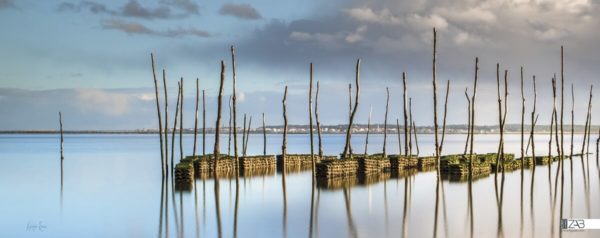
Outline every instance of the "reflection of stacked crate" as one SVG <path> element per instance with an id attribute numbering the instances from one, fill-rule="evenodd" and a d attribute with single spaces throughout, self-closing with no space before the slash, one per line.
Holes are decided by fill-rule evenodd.
<path id="1" fill-rule="evenodd" d="M 379 182 L 387 180 L 391 178 L 391 173 L 377 173 L 373 174 L 359 174 L 356 176 L 332 177 L 328 178 L 317 178 L 317 185 L 319 188 L 330 189 L 335 189 L 348 188 L 359 185 L 360 186 L 366 186 L 378 183 Z"/>
<path id="2" fill-rule="evenodd" d="M 358 161 L 353 159 L 325 159 L 316 164 L 316 176 L 322 178 L 326 178 L 348 176 L 354 176 L 358 173 L 358 169 L 359 165 Z"/>
<path id="3" fill-rule="evenodd" d="M 409 168 L 416 168 L 418 165 L 418 160 L 416 156 L 412 156 L 394 155 L 388 155 L 388 156 L 390 163 L 390 167 L 392 171 L 397 170 L 401 170 Z"/>
<path id="4" fill-rule="evenodd" d="M 535 159 L 535 164 L 538 165 L 547 165 L 551 163 L 552 162 L 552 158 L 549 156 L 536 156 Z"/>

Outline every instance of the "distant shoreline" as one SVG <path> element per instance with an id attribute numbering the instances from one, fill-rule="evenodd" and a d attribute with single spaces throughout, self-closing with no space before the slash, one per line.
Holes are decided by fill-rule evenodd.
<path id="1" fill-rule="evenodd" d="M 131 134 L 131 135 L 158 134 L 158 132 L 126 131 L 64 131 L 63 134 L 79 134 L 83 135 L 88 134 L 114 134 L 112 135 L 120 134 L 124 135 Z M 21 134 L 35 134 L 39 135 L 50 134 L 60 134 L 60 131 L 0 131 L 0 135 Z M 480 135 L 489 135 L 500 134 L 496 132 L 479 132 L 473 134 Z M 335 133 L 327 132 L 323 132 L 320 134 L 337 135 L 344 135 L 346 134 L 341 132 Z M 447 131 L 446 135 L 466 135 L 467 133 L 458 132 L 448 133 Z M 432 135 L 435 133 L 427 132 L 417 132 L 417 134 L 424 135 Z M 288 134 L 310 134 L 307 132 L 288 132 Z M 535 135 L 546 135 L 551 134 L 548 132 L 536 132 Z M 259 131 L 251 131 L 250 134 L 263 134 L 263 132 Z M 505 132 L 505 134 L 513 134 L 520 135 L 520 132 Z M 370 134 L 374 134 L 381 135 L 385 133 L 381 132 L 370 132 Z M 279 132 L 268 132 L 265 134 L 284 134 Z M 351 134 L 366 134 L 366 132 L 354 132 Z M 195 133 L 191 132 L 185 132 L 182 134 L 190 135 Z M 579 134 L 583 135 L 583 132 L 576 132 L 573 134 L 577 135 Z M 525 136 L 529 136 L 529 132 L 525 130 Z M 205 134 L 209 135 L 215 135 L 211 132 Z M 198 134 L 199 136 L 203 133 L 199 132 Z M 227 135 L 227 132 L 221 135 Z M 239 135 L 242 132 L 238 132 Z M 397 134 L 394 131 L 393 134 Z M 566 131 L 565 134 L 569 134 Z"/>

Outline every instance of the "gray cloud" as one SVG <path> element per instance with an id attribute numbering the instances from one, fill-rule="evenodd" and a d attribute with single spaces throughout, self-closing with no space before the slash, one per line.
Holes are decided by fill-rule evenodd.
<path id="1" fill-rule="evenodd" d="M 104 29 L 118 30 L 130 34 L 141 34 L 157 36 L 168 37 L 182 37 L 186 36 L 205 37 L 209 37 L 212 35 L 205 31 L 194 28 L 190 28 L 186 29 L 184 28 L 168 29 L 164 31 L 158 31 L 150 29 L 144 25 L 140 23 L 115 19 L 105 21 L 101 24 Z"/>
<path id="2" fill-rule="evenodd" d="M 219 13 L 222 15 L 227 15 L 242 19 L 252 20 L 261 19 L 262 17 L 258 11 L 255 8 L 248 4 L 242 4 L 226 3 L 220 8 Z"/>
<path id="3" fill-rule="evenodd" d="M 0 0 L 0 9 L 1 9 L 7 8 L 14 7 L 14 2 L 13 4 L 12 0 Z"/>
<path id="4" fill-rule="evenodd" d="M 59 11 L 66 11 L 79 12 L 83 10 L 89 11 L 95 14 L 105 14 L 115 16 L 149 19 L 159 19 L 182 18 L 192 15 L 199 14 L 199 8 L 197 4 L 189 0 L 163 0 L 159 2 L 159 5 L 154 8 L 142 5 L 136 0 L 129 0 L 125 5 L 118 9 L 111 9 L 102 3 L 91 1 L 82 1 L 78 3 L 64 2 L 60 4 L 57 9 Z M 179 9 L 179 11 L 174 11 L 171 9 Z"/>

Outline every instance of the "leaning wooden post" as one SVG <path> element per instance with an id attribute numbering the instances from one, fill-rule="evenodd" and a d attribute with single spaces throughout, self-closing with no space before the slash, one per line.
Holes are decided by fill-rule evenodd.
<path id="1" fill-rule="evenodd" d="M 245 144 L 243 146 L 243 155 L 246 156 L 247 154 L 247 148 L 249 140 L 249 136 L 251 125 L 252 119 L 252 115 L 251 117 L 250 115 L 249 120 L 248 126 L 246 130 L 246 134 L 245 139 L 246 137 Z"/>
<path id="2" fill-rule="evenodd" d="M 221 120 L 222 102 L 222 97 L 224 92 L 225 70 L 225 65 L 224 61 L 221 61 L 221 75 L 219 91 L 218 97 L 217 114 L 215 126 L 215 139 L 213 155 L 214 155 L 214 175 L 216 180 L 217 176 L 218 160 L 220 148 L 220 143 L 219 145 L 220 140 L 219 136 Z"/>
<path id="3" fill-rule="evenodd" d="M 287 91 L 287 84 L 285 87 L 284 94 L 282 102 L 283 108 L 283 115 L 284 123 L 283 132 L 282 151 L 282 170 L 285 175 L 286 162 L 285 164 L 287 149 L 287 142 L 288 124 L 286 107 Z"/>
<path id="4" fill-rule="evenodd" d="M 413 154 L 413 130 L 414 130 L 412 122 L 413 121 L 412 114 L 412 97 L 409 97 L 409 122 L 408 120 L 409 125 L 408 134 L 408 138 L 409 156 L 412 156 Z"/>
<path id="5" fill-rule="evenodd" d="M 151 54 L 151 63 L 153 78 L 154 79 L 155 97 L 156 101 L 157 113 L 159 128 L 158 133 L 159 131 L 160 147 L 161 158 L 162 174 L 164 180 L 166 174 L 165 165 L 166 164 L 165 157 L 163 149 L 164 147 L 163 142 L 162 131 L 162 118 L 161 114 L 159 98 L 158 89 L 158 85 L 156 77 L 155 66 L 154 57 L 152 53 Z"/>
<path id="6" fill-rule="evenodd" d="M 500 93 L 500 78 L 499 67 L 499 63 L 497 63 L 496 66 L 497 86 L 497 92 L 498 112 L 499 127 L 500 133 L 500 139 L 498 147 L 498 153 L 496 157 L 495 164 L 496 164 L 495 173 L 496 175 L 499 171 L 499 167 L 501 166 L 500 161 L 502 145 L 503 134 L 502 117 L 503 113 L 502 112 L 502 101 Z"/>
<path id="7" fill-rule="evenodd" d="M 399 119 L 397 117 L 396 122 L 396 126 L 398 141 L 399 151 L 399 155 L 403 154 L 402 153 L 402 148 L 401 144 L 402 144 L 401 140 L 400 127 L 399 123 Z"/>
<path id="8" fill-rule="evenodd" d="M 472 161 L 474 143 L 474 139 L 475 117 L 475 102 L 477 89 L 478 73 L 479 69 L 478 65 L 479 61 L 477 56 L 475 59 L 475 77 L 474 82 L 473 93 L 471 103 L 471 121 L 470 125 L 471 129 L 470 144 L 470 150 L 469 155 L 470 153 L 469 165 L 470 177 L 472 177 Z"/>
<path id="9" fill-rule="evenodd" d="M 356 90 L 354 106 L 352 111 L 350 115 L 350 119 L 346 135 L 346 145 L 344 151 L 344 158 L 346 158 L 348 152 L 350 152 L 350 158 L 352 158 L 352 152 L 350 148 L 351 141 L 351 129 L 353 124 L 353 120 L 357 110 L 359 101 L 360 89 L 360 64 L 361 60 L 359 59 L 358 58 L 356 65 Z"/>
<path id="10" fill-rule="evenodd" d="M 433 78 L 432 82 L 433 86 L 433 90 L 434 124 L 434 128 L 435 146 L 436 164 L 438 173 L 438 177 L 440 174 L 440 170 L 439 166 L 440 162 L 440 149 L 438 137 L 438 128 L 437 105 L 437 89 L 436 74 L 436 70 L 437 36 L 437 32 L 435 28 L 433 28 L 433 55 L 432 74 Z"/>
<path id="11" fill-rule="evenodd" d="M 416 155 L 419 156 L 420 152 L 418 140 L 417 133 L 416 125 L 414 119 L 412 122 L 412 127 L 414 128 L 413 130 L 413 134 L 415 142 L 416 151 Z"/>
<path id="12" fill-rule="evenodd" d="M 316 91 L 315 100 L 315 117 L 317 129 L 318 139 L 319 154 L 319 158 L 322 158 L 323 156 L 323 151 L 321 134 L 321 130 L 319 118 L 318 109 L 319 88 L 319 81 L 317 81 Z"/>
<path id="13" fill-rule="evenodd" d="M 263 140 L 263 155 L 266 156 L 266 147 L 267 141 L 266 132 L 266 128 L 265 115 L 266 114 L 262 113 L 262 118 Z"/>
<path id="14" fill-rule="evenodd" d="M 245 152 L 246 153 L 244 149 L 245 148 L 246 134 L 246 124 L 247 126 L 246 114 L 244 113 L 243 125 L 242 130 L 242 155 L 245 156 Z"/>
<path id="15" fill-rule="evenodd" d="M 471 102 L 470 98 L 468 94 L 468 88 L 465 88 L 465 92 L 464 93 L 468 103 L 468 111 L 467 109 L 468 114 L 467 131 L 467 136 L 465 144 L 464 151 L 463 155 L 466 155 L 468 150 L 471 128 L 470 123 L 471 125 Z"/>
<path id="16" fill-rule="evenodd" d="M 524 95 L 523 78 L 523 67 L 521 67 L 520 70 L 520 85 L 522 100 L 522 106 L 521 125 L 521 171 L 523 171 L 525 166 L 525 158 L 524 139 L 524 130 L 525 110 L 525 99 Z"/>
<path id="17" fill-rule="evenodd" d="M 583 156 L 585 152 L 586 142 L 586 138 L 588 138 L 588 135 L 589 127 L 591 127 L 590 121 L 591 105 L 592 101 L 592 97 L 593 85 L 591 85 L 590 90 L 590 95 L 589 97 L 588 106 L 586 118 L 584 130 L 584 136 L 581 151 L 582 156 Z"/>
<path id="18" fill-rule="evenodd" d="M 408 134 L 408 123 L 407 102 L 407 89 L 406 78 L 406 74 L 404 71 L 402 75 L 403 85 L 403 107 L 404 127 L 404 152 L 405 156 L 408 156 L 409 152 L 409 147 L 408 143 L 409 139 Z"/>
<path id="19" fill-rule="evenodd" d="M 234 46 L 231 46 L 230 48 L 231 52 L 232 60 L 233 81 L 232 79 L 233 85 L 232 93 L 233 117 L 233 123 L 234 151 L 234 156 L 236 163 L 236 168 L 239 168 L 238 148 L 237 137 L 237 127 L 236 106 L 236 75 L 235 66 L 236 68 L 235 59 L 235 50 Z"/>
<path id="20" fill-rule="evenodd" d="M 349 105 L 348 103 L 349 108 L 348 115 L 348 119 L 350 122 L 350 118 L 352 113 L 352 91 L 351 93 L 352 88 L 352 84 L 350 82 L 348 85 Z M 352 154 L 353 154 L 351 142 L 348 146 L 349 153 Z M 351 133 L 350 136 L 349 140 L 351 140 Z"/>
<path id="21" fill-rule="evenodd" d="M 195 111 L 194 118 L 195 116 L 194 123 L 194 130 L 193 149 L 193 157 L 197 156 L 196 155 L 197 141 L 198 121 L 199 100 L 199 80 L 197 77 L 196 84 L 196 90 Z"/>
<path id="22" fill-rule="evenodd" d="M 314 64 L 310 63 L 310 69 L 309 90 L 309 98 L 308 103 L 309 119 L 309 123 L 310 147 L 310 151 L 312 166 L 312 170 L 313 178 L 316 174 L 315 173 L 315 169 L 316 163 L 314 155 L 314 145 L 313 130 L 313 126 L 312 105 L 312 98 L 313 78 L 313 65 Z"/>
<path id="23" fill-rule="evenodd" d="M 531 115 L 531 125 L 530 136 L 532 152 L 532 173 L 535 174 L 535 166 L 536 168 L 535 159 L 535 142 L 534 138 L 535 132 L 534 134 L 535 128 L 535 119 L 533 119 L 537 116 L 535 115 L 536 111 L 537 95 L 536 84 L 536 79 L 534 74 L 533 79 L 533 86 L 534 96 L 533 103 L 533 107 Z M 532 182 L 533 180 L 533 175 L 532 177 Z"/>
<path id="24" fill-rule="evenodd" d="M 372 110 L 372 106 L 370 106 L 369 117 L 368 116 L 367 130 L 365 142 L 365 153 L 364 151 L 365 158 L 368 154 L 368 145 L 370 130 L 371 122 Z"/>
<path id="25" fill-rule="evenodd" d="M 451 81 L 447 80 L 446 92 L 445 96 L 444 107 L 443 122 L 442 129 L 442 133 L 440 145 L 439 151 L 440 149 L 440 155 L 442 154 L 442 150 L 445 138 L 446 126 L 447 111 L 448 107 L 447 107 L 450 83 L 450 82 Z"/>
<path id="26" fill-rule="evenodd" d="M 205 90 L 202 90 L 203 109 L 203 126 L 202 130 L 203 148 L 203 156 L 207 155 L 206 154 L 206 138 L 205 140 L 206 132 L 206 107 L 205 94 Z"/>
<path id="27" fill-rule="evenodd" d="M 174 122 L 173 129 L 171 137 L 171 168 L 174 169 L 174 158 L 175 142 L 175 138 L 178 120 L 179 111 L 180 107 L 181 84 L 182 83 L 178 82 L 178 92 L 176 104 L 176 108 Z"/>
<path id="28" fill-rule="evenodd" d="M 164 131 L 165 149 L 165 164 L 168 157 L 168 131 L 169 127 L 168 126 L 168 99 L 167 90 L 166 77 L 166 73 L 164 69 L 163 70 L 163 85 L 165 100 L 165 124 L 164 128 L 165 132 Z M 169 171 L 168 167 L 168 163 L 166 166 L 167 176 Z"/>
<path id="29" fill-rule="evenodd" d="M 561 107 L 560 128 L 561 132 L 560 137 L 560 142 L 561 152 L 560 156 L 561 170 L 561 200 L 560 213 L 560 217 L 563 217 L 563 213 L 564 183 L 564 61 L 563 46 L 561 46 Z"/>
<path id="30" fill-rule="evenodd" d="M 59 112 L 59 118 L 60 136 L 60 149 L 61 161 L 64 160 L 64 148 L 63 143 L 64 145 L 63 129 L 62 114 L 63 113 Z"/>
<path id="31" fill-rule="evenodd" d="M 184 100 L 184 82 L 183 78 L 180 79 L 181 87 L 181 93 L 180 108 L 181 106 L 180 115 L 180 125 L 179 136 L 180 154 L 180 158 L 184 158 L 183 155 L 183 137 L 184 129 L 183 124 Z"/>
<path id="32" fill-rule="evenodd" d="M 386 87 L 386 107 L 384 121 L 384 132 L 383 151 L 383 158 L 386 158 L 387 156 L 386 150 L 387 138 L 387 123 L 389 104 L 389 87 Z M 370 119 L 369 120 L 370 122 Z"/>
<path id="33" fill-rule="evenodd" d="M 228 102 L 229 110 L 229 117 L 228 134 L 228 154 L 230 157 L 231 153 L 231 144 L 232 126 L 232 113 L 231 104 L 232 98 L 230 95 L 229 100 L 229 104 Z M 204 135 L 203 136 L 204 138 Z"/>

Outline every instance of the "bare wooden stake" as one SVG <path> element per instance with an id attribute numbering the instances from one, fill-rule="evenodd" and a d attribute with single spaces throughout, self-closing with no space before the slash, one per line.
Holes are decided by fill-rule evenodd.
<path id="1" fill-rule="evenodd" d="M 181 89 L 181 93 L 180 106 L 181 107 L 180 114 L 180 121 L 179 126 L 180 124 L 179 136 L 180 154 L 180 158 L 184 158 L 183 151 L 183 136 L 184 130 L 183 123 L 184 99 L 184 81 L 182 77 L 180 80 Z"/>
<path id="2" fill-rule="evenodd" d="M 468 111 L 467 109 L 468 115 L 467 132 L 467 136 L 464 149 L 463 155 L 466 155 L 468 150 L 470 134 L 471 130 L 471 125 L 470 127 L 471 121 L 471 102 L 470 98 L 468 94 L 468 88 L 465 88 L 465 93 L 464 93 L 468 103 Z"/>
<path id="3" fill-rule="evenodd" d="M 525 111 L 525 99 L 524 95 L 523 78 L 523 67 L 521 67 L 520 70 L 520 85 L 522 101 L 521 128 L 521 171 L 523 171 L 525 166 L 525 158 L 524 139 L 524 131 Z"/>
<path id="4" fill-rule="evenodd" d="M 181 83 L 179 81 L 178 84 L 178 92 L 176 104 L 176 108 L 174 122 L 173 129 L 171 137 L 171 168 L 174 169 L 174 158 L 175 142 L 175 138 L 178 121 L 179 110 L 180 108 Z"/>
<path id="5" fill-rule="evenodd" d="M 228 134 L 228 155 L 231 155 L 231 151 L 232 127 L 232 104 L 232 95 L 231 97 L 230 95 L 228 104 L 229 108 L 229 117 Z"/>
<path id="6" fill-rule="evenodd" d="M 448 98 L 450 85 L 450 81 L 448 79 L 447 81 L 446 92 L 445 96 L 444 107 L 443 121 L 442 132 L 441 140 L 439 149 L 440 153 L 440 155 L 442 154 L 442 150 L 445 138 L 446 127 L 446 123 L 448 104 Z"/>
<path id="7" fill-rule="evenodd" d="M 246 133 L 246 138 L 245 142 L 243 149 L 243 155 L 246 156 L 247 154 L 247 148 L 249 140 L 250 129 L 251 129 L 252 116 L 250 116 L 249 119 L 248 128 L 247 126 Z"/>
<path id="8" fill-rule="evenodd" d="M 404 71 L 402 75 L 403 83 L 403 107 L 404 127 L 404 155 L 408 157 L 409 151 L 409 146 L 408 141 L 409 143 L 408 128 L 408 122 L 407 101 L 407 89 L 406 78 L 406 74 Z"/>
<path id="9" fill-rule="evenodd" d="M 155 90 L 155 97 L 156 101 L 157 113 L 159 128 L 160 149 L 161 155 L 162 175 L 164 180 L 166 173 L 165 166 L 166 164 L 165 157 L 163 149 L 164 149 L 162 133 L 162 118 L 161 114 L 159 98 L 158 89 L 158 85 L 156 77 L 154 58 L 153 54 L 151 52 L 151 64 Z"/>
<path id="10" fill-rule="evenodd" d="M 386 150 L 387 138 L 387 123 L 389 104 L 389 87 L 386 87 L 386 96 L 387 94 L 386 101 L 386 107 L 384 121 L 384 132 L 383 151 L 383 158 L 386 158 L 387 156 Z M 370 122 L 370 119 L 369 120 Z"/>
<path id="11" fill-rule="evenodd" d="M 266 114 L 262 113 L 262 118 L 263 140 L 263 155 L 266 156 L 267 141 L 266 132 L 266 122 L 265 115 Z"/>
<path id="12" fill-rule="evenodd" d="M 397 117 L 396 122 L 396 128 L 398 140 L 399 155 L 403 154 L 402 153 L 402 148 L 401 144 L 402 144 L 401 138 L 400 129 L 399 119 Z"/>
<path id="13" fill-rule="evenodd" d="M 311 150 L 310 153 L 312 165 L 312 169 L 313 177 L 316 176 L 315 170 L 316 162 L 314 154 L 314 147 L 313 126 L 312 106 L 312 102 L 313 76 L 313 65 L 314 64 L 310 63 L 310 69 L 309 90 L 309 98 L 308 102 L 309 120 L 309 124 L 310 146 Z"/>
<path id="14" fill-rule="evenodd" d="M 437 45 L 437 32 L 435 28 L 433 30 L 433 55 L 432 74 L 433 78 L 432 82 L 433 86 L 433 96 L 434 126 L 435 148 L 436 163 L 438 173 L 438 177 L 440 174 L 440 167 L 438 166 L 440 163 L 440 148 L 438 136 L 438 127 L 437 104 L 437 92 L 436 71 L 436 67 Z"/>
<path id="15" fill-rule="evenodd" d="M 59 118 L 60 136 L 60 149 L 61 161 L 64 160 L 64 145 L 63 147 L 64 142 L 63 129 L 62 114 L 63 113 L 59 112 Z"/>
<path id="16" fill-rule="evenodd" d="M 287 93 L 287 84 L 285 87 L 284 94 L 282 102 L 283 108 L 283 113 L 284 125 L 283 132 L 282 151 L 282 165 L 283 163 L 282 169 L 285 174 L 285 163 L 287 151 L 287 140 L 288 126 L 287 113 L 286 109 Z"/>
<path id="17" fill-rule="evenodd" d="M 168 132 L 169 128 L 168 123 L 168 99 L 166 77 L 166 73 L 164 69 L 163 70 L 163 85 L 165 100 L 164 99 L 165 105 L 165 122 L 164 127 L 165 133 L 164 131 L 165 149 L 165 163 L 169 156 L 168 151 Z M 166 164 L 166 168 L 167 174 L 168 176 L 169 171 L 168 164 Z"/>
<path id="18" fill-rule="evenodd" d="M 246 113 L 244 113 L 243 125 L 242 130 L 242 155 L 245 156 L 246 151 L 244 150 L 246 142 L 246 128 L 247 122 L 246 118 Z"/>
<path id="19" fill-rule="evenodd" d="M 470 133 L 471 133 L 470 140 L 469 165 L 470 177 L 472 177 L 472 164 L 473 160 L 472 155 L 473 157 L 474 138 L 475 118 L 475 102 L 477 89 L 478 73 L 479 69 L 478 65 L 479 61 L 477 56 L 475 59 L 475 77 L 474 82 L 473 93 L 471 101 L 471 118 L 470 128 L 471 126 Z"/>
<path id="20" fill-rule="evenodd" d="M 199 100 L 199 80 L 197 77 L 196 84 L 196 90 L 195 111 L 194 118 L 195 116 L 194 123 L 194 128 L 193 151 L 193 155 L 195 158 L 196 154 L 197 142 L 198 120 Z"/>
<path id="21" fill-rule="evenodd" d="M 233 123 L 234 151 L 234 156 L 236 163 L 236 167 L 239 167 L 238 149 L 237 134 L 237 127 L 236 106 L 236 77 L 235 66 L 236 68 L 235 59 L 235 50 L 234 46 L 231 46 L 230 48 L 231 52 L 232 60 L 233 81 L 232 79 L 233 85 L 232 93 L 233 117 Z"/>
<path id="22" fill-rule="evenodd" d="M 416 152 L 417 154 L 415 155 L 419 156 L 420 154 L 419 144 L 418 142 L 417 131 L 415 121 L 412 121 L 412 125 L 414 129 L 413 131 L 414 141 L 415 139 Z"/>
<path id="23" fill-rule="evenodd" d="M 589 126 L 590 127 L 591 127 L 590 120 L 591 107 L 592 99 L 592 95 L 593 85 L 591 85 L 590 90 L 590 95 L 589 97 L 588 106 L 586 118 L 584 130 L 584 135 L 581 151 L 582 156 L 583 156 L 585 151 L 586 145 L 586 140 L 588 137 Z"/>
<path id="24" fill-rule="evenodd" d="M 202 114 L 203 120 L 202 136 L 203 142 L 203 156 L 207 155 L 206 154 L 206 107 L 205 94 L 205 90 L 202 90 L 203 109 L 203 116 Z"/>
<path id="25" fill-rule="evenodd" d="M 368 155 L 368 146 L 369 138 L 371 123 L 372 110 L 372 106 L 370 106 L 369 117 L 368 116 L 367 130 L 365 142 L 365 150 L 364 154 L 365 156 Z"/>
<path id="26" fill-rule="evenodd" d="M 409 136 L 409 155 L 412 156 L 413 154 L 413 132 L 415 129 L 416 128 L 413 128 L 412 120 L 413 122 L 412 111 L 412 97 L 409 97 L 409 122 L 408 120 L 409 126 L 408 134 Z"/>
<path id="27" fill-rule="evenodd" d="M 560 126 L 561 130 L 561 139 L 560 143 L 561 151 L 560 158 L 561 168 L 561 200 L 560 213 L 560 217 L 563 217 L 563 213 L 564 183 L 564 61 L 563 46 L 561 46 L 561 117 L 560 122 L 561 122 Z"/>
<path id="28" fill-rule="evenodd" d="M 536 111 L 537 98 L 536 81 L 535 74 L 533 77 L 533 92 L 534 90 L 533 108 L 531 114 L 531 122 L 530 137 L 532 152 L 532 173 L 535 174 L 536 165 L 535 162 L 535 141 L 534 137 L 535 133 L 535 121 L 537 120 Z M 532 179 L 533 181 L 533 177 L 532 175 Z M 535 119 L 533 118 L 536 117 Z"/>
<path id="29" fill-rule="evenodd" d="M 497 84 L 497 91 L 498 113 L 499 126 L 500 134 L 500 139 L 498 147 L 498 153 L 496 157 L 495 163 L 496 163 L 495 173 L 496 175 L 499 171 L 499 167 L 503 166 L 502 165 L 500 159 L 502 156 L 501 152 L 502 148 L 503 134 L 503 128 L 502 124 L 503 118 L 502 105 L 502 101 L 500 91 L 501 91 L 500 86 L 500 80 L 499 65 L 498 63 L 496 68 Z"/>
<path id="30" fill-rule="evenodd" d="M 350 147 L 351 141 L 351 131 L 353 123 L 353 120 L 357 110 L 359 101 L 360 89 L 360 64 L 361 60 L 359 59 L 358 58 L 356 65 L 356 90 L 354 106 L 351 114 L 350 115 L 350 119 L 346 135 L 346 145 L 344 151 L 344 159 L 348 155 L 348 151 L 350 154 L 350 158 L 352 158 L 352 151 Z"/>
<path id="31" fill-rule="evenodd" d="M 315 115 L 317 130 L 318 137 L 319 157 L 322 158 L 323 154 L 323 150 L 321 134 L 321 130 L 319 118 L 318 109 L 319 88 L 319 81 L 317 81 L 317 85 L 315 99 Z"/>
<path id="32" fill-rule="evenodd" d="M 220 151 L 220 137 L 219 139 L 220 133 L 221 118 L 222 104 L 222 97 L 224 92 L 225 70 L 225 65 L 224 61 L 221 61 L 221 75 L 219 91 L 218 98 L 217 113 L 215 127 L 215 140 L 213 153 L 214 157 L 214 172 L 215 180 L 217 177 L 218 159 Z"/>
<path id="33" fill-rule="evenodd" d="M 348 84 L 348 88 L 349 102 L 349 108 L 348 115 L 349 125 L 350 123 L 350 118 L 352 114 L 352 84 L 350 84 L 352 83 Z M 350 143 L 348 146 L 349 153 L 352 154 L 353 154 L 352 149 L 352 144 Z M 351 141 L 351 135 L 350 133 L 350 138 L 349 140 Z M 350 128 L 351 130 L 351 127 Z"/>

